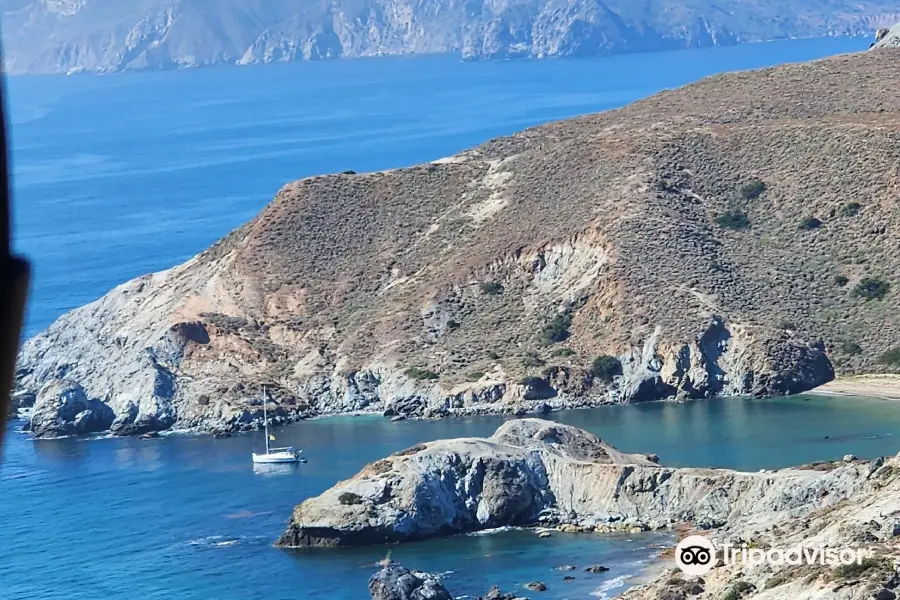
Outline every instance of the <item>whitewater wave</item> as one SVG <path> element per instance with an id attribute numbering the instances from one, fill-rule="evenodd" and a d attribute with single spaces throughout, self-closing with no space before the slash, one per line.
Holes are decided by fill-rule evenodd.
<path id="1" fill-rule="evenodd" d="M 213 535 L 191 540 L 186 542 L 187 546 L 199 548 L 208 548 L 212 549 L 233 547 L 239 545 L 252 545 L 267 544 L 271 542 L 264 536 L 240 536 L 236 537 L 232 536 L 217 535 Z"/>
<path id="2" fill-rule="evenodd" d="M 236 545 L 240 542 L 240 538 L 231 537 L 219 535 L 215 535 L 188 541 L 187 544 L 190 546 L 194 546 L 214 548 L 227 547 Z"/>
<path id="3" fill-rule="evenodd" d="M 101 440 L 105 440 L 112 439 L 118 437 L 114 433 L 108 432 L 97 433 L 78 437 L 76 441 L 83 442 L 87 442 Z"/>
<path id="4" fill-rule="evenodd" d="M 171 429 L 160 431 L 158 433 L 160 437 L 188 436 L 195 435 L 199 435 L 198 431 L 193 429 L 187 428 L 183 428 L 175 429 Z"/>
<path id="5" fill-rule="evenodd" d="M 634 576 L 633 574 L 627 574 L 604 581 L 596 590 L 590 592 L 590 595 L 599 599 L 600 600 L 608 600 L 613 596 L 609 596 L 608 592 L 622 588 L 626 586 L 626 581 Z"/>
<path id="6" fill-rule="evenodd" d="M 504 526 L 495 528 L 487 529 L 468 533 L 465 535 L 472 536 L 484 536 L 507 532 L 512 531 L 521 531 L 527 529 L 527 528 L 519 526 Z"/>

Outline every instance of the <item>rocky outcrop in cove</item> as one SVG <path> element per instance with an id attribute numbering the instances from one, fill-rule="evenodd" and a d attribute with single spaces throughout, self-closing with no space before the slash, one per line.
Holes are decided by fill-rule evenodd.
<path id="1" fill-rule="evenodd" d="M 700 578 L 685 576 L 661 556 L 662 567 L 650 581 L 623 592 L 622 600 L 688 600 L 692 598 L 786 600 L 891 600 L 900 590 L 900 573 L 896 561 L 900 548 L 900 456 L 863 462 L 849 455 L 844 461 L 770 472 L 744 473 L 718 469 L 668 468 L 649 464 L 642 456 L 621 454 L 586 431 L 542 420 L 526 419 L 504 424 L 491 438 L 447 440 L 425 443 L 367 466 L 356 476 L 297 506 L 279 545 L 287 547 L 364 544 L 418 539 L 507 524 L 540 523 L 567 532 L 627 530 L 633 532 L 676 524 L 677 535 L 703 535 L 734 548 L 749 547 L 761 552 L 827 548 L 859 550 L 869 556 L 846 567 L 817 560 L 803 566 L 774 561 L 748 562 L 724 560 L 720 550 L 711 571 Z M 392 590 L 424 588 L 428 575 L 417 573 L 407 580 L 415 585 L 390 586 Z M 400 581 L 386 575 L 398 568 L 390 565 L 372 581 Z M 494 588 L 485 599 L 513 598 Z M 585 570 L 602 573 L 606 567 L 596 566 Z M 575 570 L 574 566 L 562 565 L 559 571 Z M 530 589 L 541 589 L 537 580 Z"/>
<path id="2" fill-rule="evenodd" d="M 368 587 L 372 600 L 452 600 L 452 597 L 437 577 L 428 573 L 411 571 L 393 562 L 388 562 L 382 566 L 381 570 L 370 578 Z"/>
<path id="3" fill-rule="evenodd" d="M 369 579 L 369 591 L 372 600 L 452 600 L 453 596 L 448 592 L 439 577 L 431 574 L 418 571 L 411 571 L 387 559 L 382 564 L 381 569 Z M 474 600 L 529 600 L 510 593 L 502 593 L 496 585 L 484 596 L 479 596 Z"/>
<path id="4" fill-rule="evenodd" d="M 506 526 L 565 524 L 576 530 L 659 529 L 687 522 L 701 529 L 766 526 L 781 519 L 799 516 L 837 503 L 865 485 L 877 467 L 863 463 L 849 463 L 828 472 L 787 469 L 770 473 L 746 473 L 724 470 L 662 467 L 642 455 L 622 454 L 586 431 L 538 419 L 522 419 L 505 423 L 490 438 L 447 440 L 423 444 L 366 466 L 359 474 L 298 505 L 277 545 L 283 547 L 353 546 L 408 541 Z"/>

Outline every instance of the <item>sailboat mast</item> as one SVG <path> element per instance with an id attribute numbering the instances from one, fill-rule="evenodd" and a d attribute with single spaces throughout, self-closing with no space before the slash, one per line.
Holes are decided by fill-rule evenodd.
<path id="1" fill-rule="evenodd" d="M 266 454 L 269 454 L 269 436 L 268 431 L 267 408 L 267 401 L 266 388 L 267 387 L 263 386 L 263 392 L 264 414 L 265 442 Z"/>

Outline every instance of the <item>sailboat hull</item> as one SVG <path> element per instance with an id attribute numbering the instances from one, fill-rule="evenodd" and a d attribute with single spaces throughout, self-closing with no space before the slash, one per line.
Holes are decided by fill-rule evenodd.
<path id="1" fill-rule="evenodd" d="M 263 421 L 265 433 L 265 448 L 266 452 L 263 454 L 252 453 L 252 459 L 254 464 L 275 464 L 296 463 L 301 462 L 300 455 L 302 450 L 296 450 L 292 447 L 271 448 L 268 441 L 276 439 L 269 435 L 267 410 L 268 398 L 266 394 L 266 387 L 263 385 Z"/>
<path id="2" fill-rule="evenodd" d="M 252 454 L 253 463 L 262 464 L 293 463 L 299 462 L 299 457 L 296 452 L 282 451 L 280 452 L 272 452 L 265 454 Z"/>

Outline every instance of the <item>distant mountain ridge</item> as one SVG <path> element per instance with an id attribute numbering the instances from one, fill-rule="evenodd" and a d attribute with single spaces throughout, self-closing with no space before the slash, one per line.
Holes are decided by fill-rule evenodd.
<path id="1" fill-rule="evenodd" d="M 489 3 L 481 0 L 313 0 L 305 2 L 279 0 L 0 0 L 6 73 L 107 72 L 350 57 L 429 53 L 460 53 L 466 59 L 582 56 L 720 45 L 796 37 L 867 34 L 900 21 L 900 7 L 885 0 L 797 0 L 781 5 L 762 0 L 501 0 Z"/>

